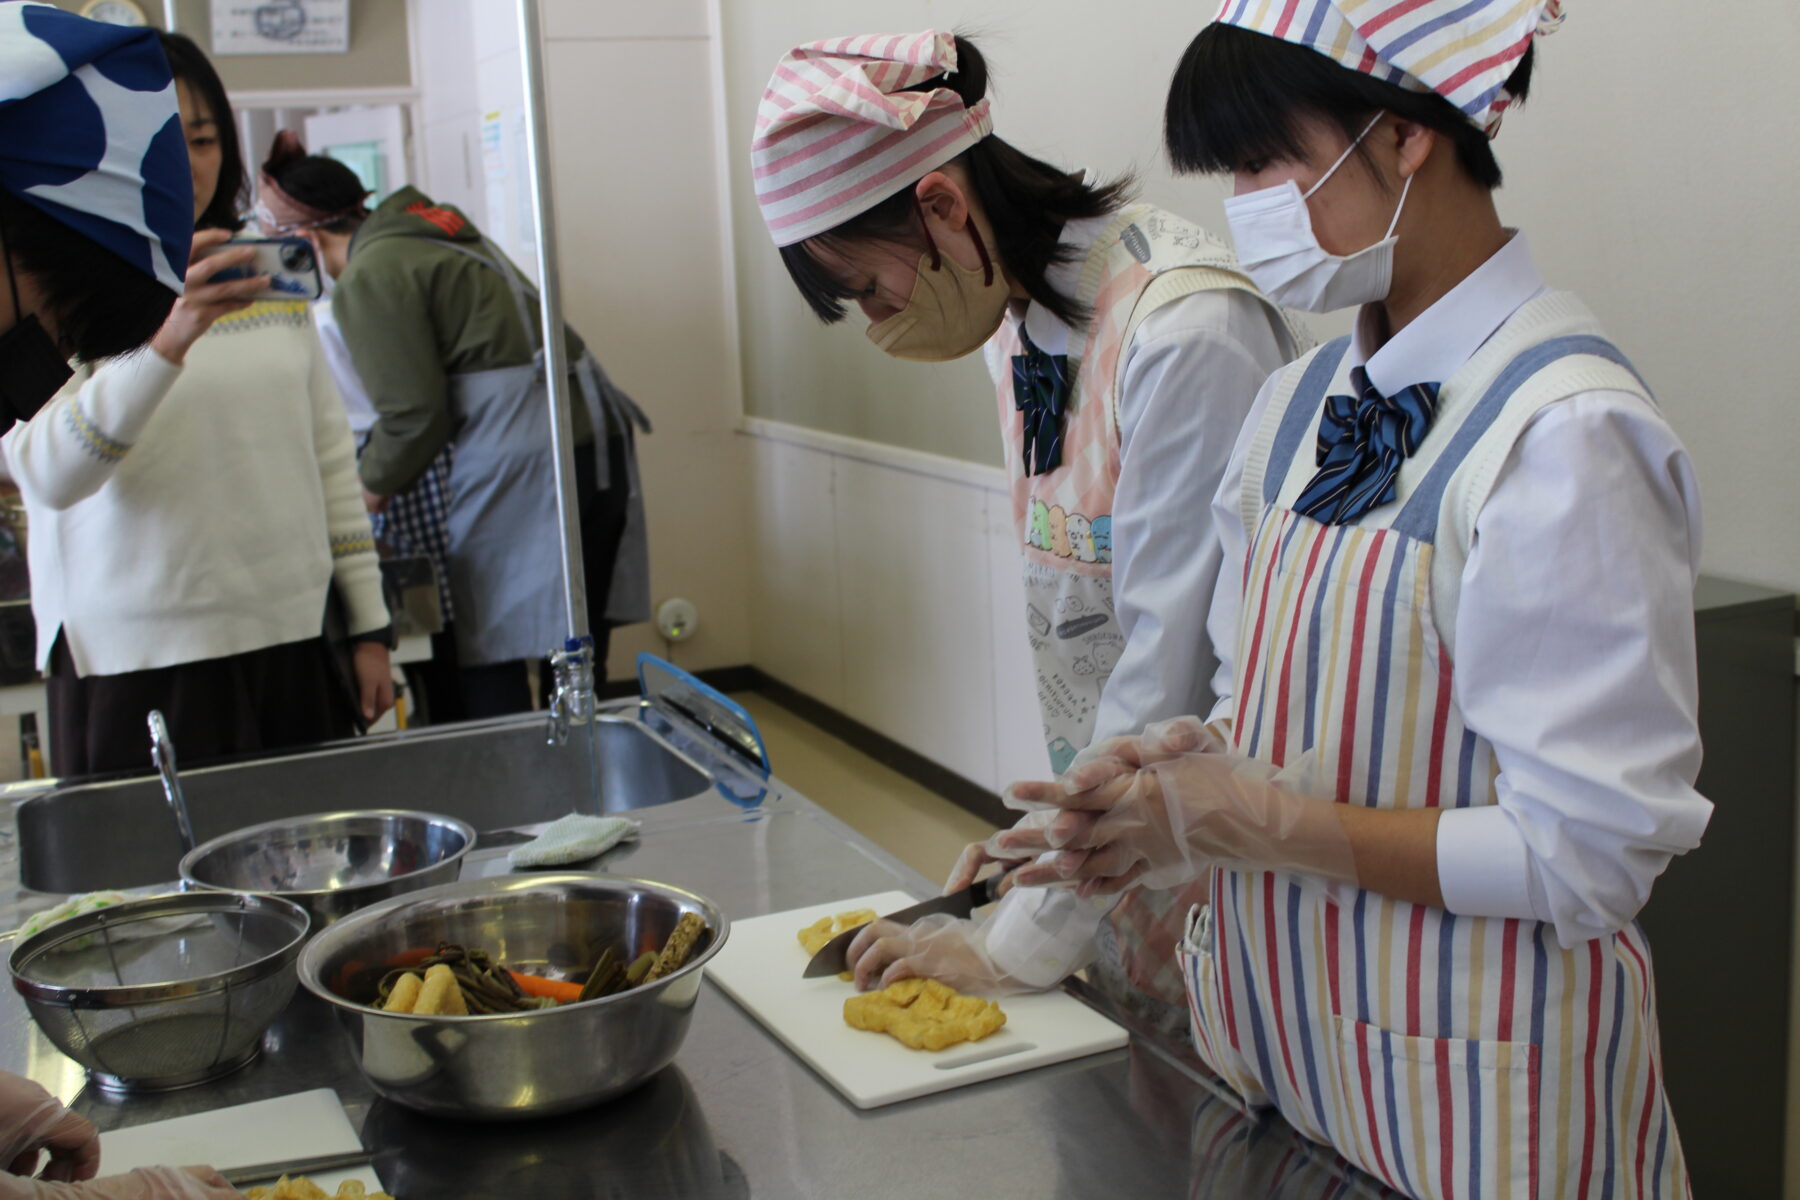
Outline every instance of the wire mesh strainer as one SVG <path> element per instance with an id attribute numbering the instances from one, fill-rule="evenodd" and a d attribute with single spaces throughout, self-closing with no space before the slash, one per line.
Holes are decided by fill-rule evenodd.
<path id="1" fill-rule="evenodd" d="M 106 908 L 54 925 L 18 946 L 9 959 L 13 982 L 39 1026 L 56 1047 L 81 1064 L 100 1088 L 116 1091 L 153 1091 L 192 1086 L 232 1072 L 257 1056 L 263 1031 L 284 1009 L 296 986 L 295 962 L 310 925 L 306 912 L 291 902 L 267 896 L 198 892 L 145 898 Z"/>

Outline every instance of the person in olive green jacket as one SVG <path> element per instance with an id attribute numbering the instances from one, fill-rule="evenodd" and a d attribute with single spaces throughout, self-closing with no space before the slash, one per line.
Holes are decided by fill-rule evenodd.
<path id="1" fill-rule="evenodd" d="M 415 510 L 401 527 L 429 526 L 440 505 L 453 611 L 452 634 L 434 643 L 434 658 L 455 657 L 458 690 L 436 679 L 426 685 L 433 720 L 521 711 L 532 705 L 523 662 L 560 646 L 564 636 L 555 494 L 535 288 L 459 209 L 435 204 L 416 188 L 402 188 L 368 212 L 363 188 L 350 169 L 332 159 L 306 155 L 291 134 L 282 134 L 263 170 L 260 207 L 267 227 L 308 236 L 335 285 L 330 299 L 346 348 L 376 415 L 358 464 L 369 509 L 380 514 L 400 496 Z M 564 328 L 571 376 L 581 530 L 598 675 L 603 672 L 610 626 L 648 618 L 649 601 L 642 504 L 634 453 L 634 431 L 650 427 L 632 401 L 611 384 L 575 332 Z"/>

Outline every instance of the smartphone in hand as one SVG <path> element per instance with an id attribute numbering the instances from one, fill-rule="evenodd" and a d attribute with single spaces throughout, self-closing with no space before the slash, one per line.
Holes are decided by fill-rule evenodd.
<path id="1" fill-rule="evenodd" d="M 257 300 L 316 300 L 322 295 L 323 288 L 319 265 L 312 245 L 306 239 L 295 237 L 233 239 L 201 252 L 201 258 L 249 246 L 254 252 L 253 261 L 245 266 L 225 269 L 212 276 L 213 281 L 227 281 L 265 275 L 269 278 L 268 287 L 249 298 Z"/>

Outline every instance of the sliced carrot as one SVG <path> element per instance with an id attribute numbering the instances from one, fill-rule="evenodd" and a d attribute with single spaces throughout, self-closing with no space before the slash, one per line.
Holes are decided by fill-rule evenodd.
<path id="1" fill-rule="evenodd" d="M 573 1003 L 579 1000 L 582 990 L 582 983 L 547 978 L 508 970 L 509 974 L 527 995 L 552 999 L 561 1004 Z"/>
<path id="2" fill-rule="evenodd" d="M 437 947 L 417 947 L 404 951 L 390 959 L 388 969 L 416 967 L 426 959 L 432 957 L 438 953 Z"/>

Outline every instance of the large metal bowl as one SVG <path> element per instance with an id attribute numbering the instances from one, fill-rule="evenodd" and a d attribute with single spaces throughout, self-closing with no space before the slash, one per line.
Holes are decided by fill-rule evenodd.
<path id="1" fill-rule="evenodd" d="M 642 1084 L 673 1059 L 688 1029 L 706 963 L 726 941 L 730 923 L 714 903 L 681 889 L 642 880 L 589 874 L 562 873 L 496 877 L 449 885 L 393 900 L 351 916 L 318 934 L 300 957 L 301 984 L 336 1009 L 361 1069 L 377 1092 L 398 1104 L 429 1114 L 469 1119 L 513 1119 L 566 1113 L 618 1096 Z M 484 950 L 507 967 L 555 977 L 575 978 L 609 945 L 629 957 L 664 943 L 683 913 L 698 913 L 709 929 L 684 967 L 657 981 L 603 999 L 530 1013 L 424 1017 L 380 1011 L 365 1005 L 390 963 L 409 951 L 449 942 Z"/>
<path id="2" fill-rule="evenodd" d="M 8 960 L 13 982 L 36 1022 L 56 1047 L 81 1064 L 100 1087 L 113 1092 L 162 1091 L 207 1082 L 241 1068 L 257 1055 L 265 1028 L 284 1010 L 296 987 L 295 963 L 309 928 L 309 916 L 296 904 L 270 897 L 214 892 L 196 892 L 131 900 L 52 925 L 17 946 Z"/>
<path id="3" fill-rule="evenodd" d="M 245 827 L 200 845 L 182 858 L 179 869 L 183 881 L 208 889 L 279 896 L 300 905 L 311 915 L 315 932 L 350 913 L 398 895 L 458 880 L 464 857 L 477 841 L 474 828 L 448 816 L 408 810 L 369 810 L 308 815 Z"/>

